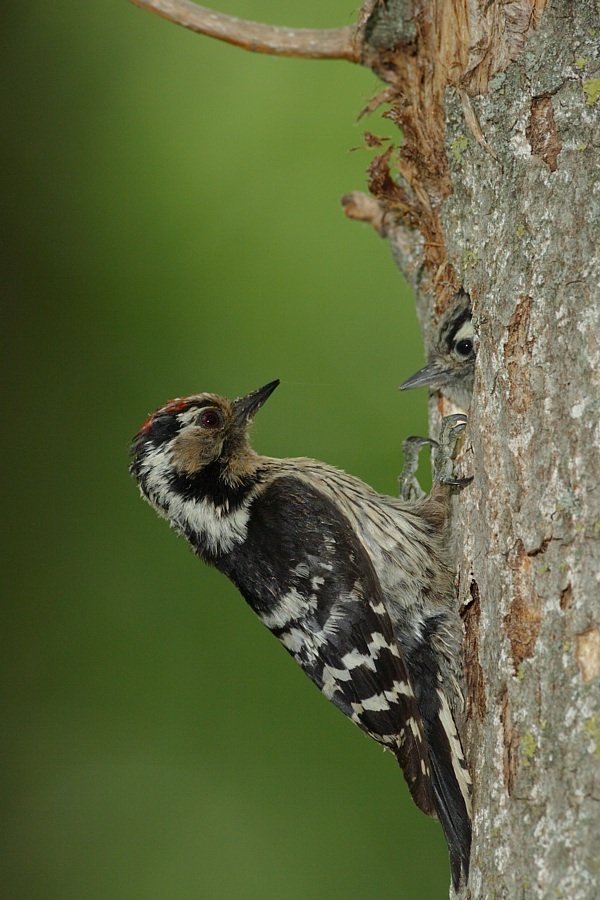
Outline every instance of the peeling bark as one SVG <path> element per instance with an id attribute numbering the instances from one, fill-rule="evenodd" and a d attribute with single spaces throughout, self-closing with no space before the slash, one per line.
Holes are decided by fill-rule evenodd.
<path id="1" fill-rule="evenodd" d="M 558 163 L 558 155 L 562 149 L 562 141 L 556 128 L 552 101 L 550 95 L 532 98 L 529 122 L 526 131 L 526 136 L 531 146 L 531 154 L 540 158 L 547 164 L 551 172 L 556 171 Z"/>
<path id="2" fill-rule="evenodd" d="M 593 627 L 580 634 L 576 635 L 576 658 L 580 671 L 582 682 L 588 682 L 596 678 L 600 677 L 600 629 Z"/>
<path id="3" fill-rule="evenodd" d="M 371 193 L 381 201 L 385 216 L 395 212 L 396 233 L 390 237 L 399 239 L 399 226 L 419 233 L 419 267 L 412 266 L 408 274 L 413 285 L 433 298 L 437 318 L 444 312 L 461 283 L 454 260 L 449 259 L 441 215 L 444 202 L 454 190 L 445 144 L 446 126 L 445 99 L 448 88 L 461 97 L 465 119 L 471 134 L 494 157 L 495 153 L 490 147 L 468 98 L 486 91 L 490 80 L 518 57 L 538 23 L 547 0 L 518 0 L 514 2 L 470 3 L 465 0 L 450 3 L 440 0 L 415 5 L 401 1 L 375 3 L 364 29 L 363 64 L 369 65 L 389 86 L 379 98 L 392 106 L 384 115 L 402 128 L 403 140 L 396 163 L 400 186 L 405 184 L 407 189 L 401 196 L 389 187 L 390 178 L 381 177 L 370 184 Z M 389 165 L 392 150 L 388 150 L 372 164 L 380 171 Z M 393 254 L 401 260 L 407 253 L 392 246 Z M 400 241 L 406 245 L 405 234 Z"/>
<path id="4" fill-rule="evenodd" d="M 485 718 L 487 707 L 484 676 L 479 657 L 479 643 L 481 612 L 481 605 L 479 589 L 477 584 L 473 579 L 469 587 L 470 598 L 466 601 L 461 613 L 465 629 L 465 645 L 464 649 L 465 659 L 466 693 L 466 716 L 467 722 L 474 717 L 481 723 Z"/>
<path id="5" fill-rule="evenodd" d="M 510 603 L 509 611 L 504 620 L 505 633 L 510 645 L 510 653 L 513 665 L 514 674 L 518 675 L 522 663 L 535 655 L 535 649 L 541 625 L 541 601 L 535 590 L 531 560 L 525 551 L 523 543 L 519 539 L 508 556 L 509 570 L 511 578 Z"/>

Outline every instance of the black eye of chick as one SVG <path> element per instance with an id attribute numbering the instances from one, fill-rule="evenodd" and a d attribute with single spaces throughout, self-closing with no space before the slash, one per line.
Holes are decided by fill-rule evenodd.
<path id="1" fill-rule="evenodd" d="M 471 355 L 473 351 L 473 340 L 465 338 L 457 342 L 454 349 L 457 354 L 462 357 L 467 357 Z"/>
<path id="2" fill-rule="evenodd" d="M 201 413 L 196 420 L 196 424 L 208 429 L 219 427 L 222 423 L 222 419 L 219 413 L 214 410 L 208 410 Z"/>

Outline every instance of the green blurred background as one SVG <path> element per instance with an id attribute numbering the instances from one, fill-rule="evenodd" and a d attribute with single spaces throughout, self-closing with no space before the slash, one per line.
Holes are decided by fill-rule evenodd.
<path id="1" fill-rule="evenodd" d="M 238 396 L 278 376 L 282 383 L 253 428 L 255 448 L 272 455 L 312 455 L 347 469 L 386 492 L 395 493 L 404 436 L 427 430 L 425 394 L 399 395 L 395 386 L 423 363 L 413 303 L 383 243 L 368 226 L 345 219 L 339 197 L 363 184 L 372 152 L 361 149 L 363 126 L 378 134 L 392 133 L 379 115 L 356 127 L 357 113 L 379 87 L 373 74 L 341 62 L 309 62 L 256 56 L 187 32 L 119 0 L 81 3 L 24 1 L 2 8 L 2 34 L 5 336 L 5 561 L 4 598 L 5 790 L 2 897 L 26 900 L 252 898 L 432 898 L 447 895 L 448 867 L 441 829 L 414 809 L 396 763 L 324 700 L 222 576 L 202 565 L 140 498 L 127 470 L 128 441 L 149 412 L 173 396 L 205 390 Z M 283 24 L 329 27 L 352 22 L 356 9 L 341 0 L 305 0 L 301 11 L 289 0 L 222 0 L 225 12 Z"/>

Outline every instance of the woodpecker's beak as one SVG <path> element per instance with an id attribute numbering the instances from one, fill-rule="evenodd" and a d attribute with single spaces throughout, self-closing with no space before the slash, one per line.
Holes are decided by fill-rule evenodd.
<path id="1" fill-rule="evenodd" d="M 234 419 L 239 426 L 252 421 L 254 415 L 260 408 L 281 382 L 277 379 L 254 391 L 241 398 L 236 399 L 233 403 Z"/>
<path id="2" fill-rule="evenodd" d="M 399 386 L 399 390 L 407 390 L 425 386 L 435 388 L 443 386 L 448 380 L 451 375 L 451 370 L 443 368 L 439 364 L 434 362 L 423 368 L 405 381 Z"/>

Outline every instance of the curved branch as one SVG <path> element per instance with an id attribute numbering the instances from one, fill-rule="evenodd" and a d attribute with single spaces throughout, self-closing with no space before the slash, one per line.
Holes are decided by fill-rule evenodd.
<path id="1" fill-rule="evenodd" d="M 172 22 L 195 32 L 207 35 L 254 52 L 282 56 L 318 59 L 343 59 L 356 63 L 360 62 L 360 46 L 358 25 L 334 29 L 295 29 L 254 22 L 223 14 L 185 0 L 130 0 L 134 5 L 152 12 Z"/>

